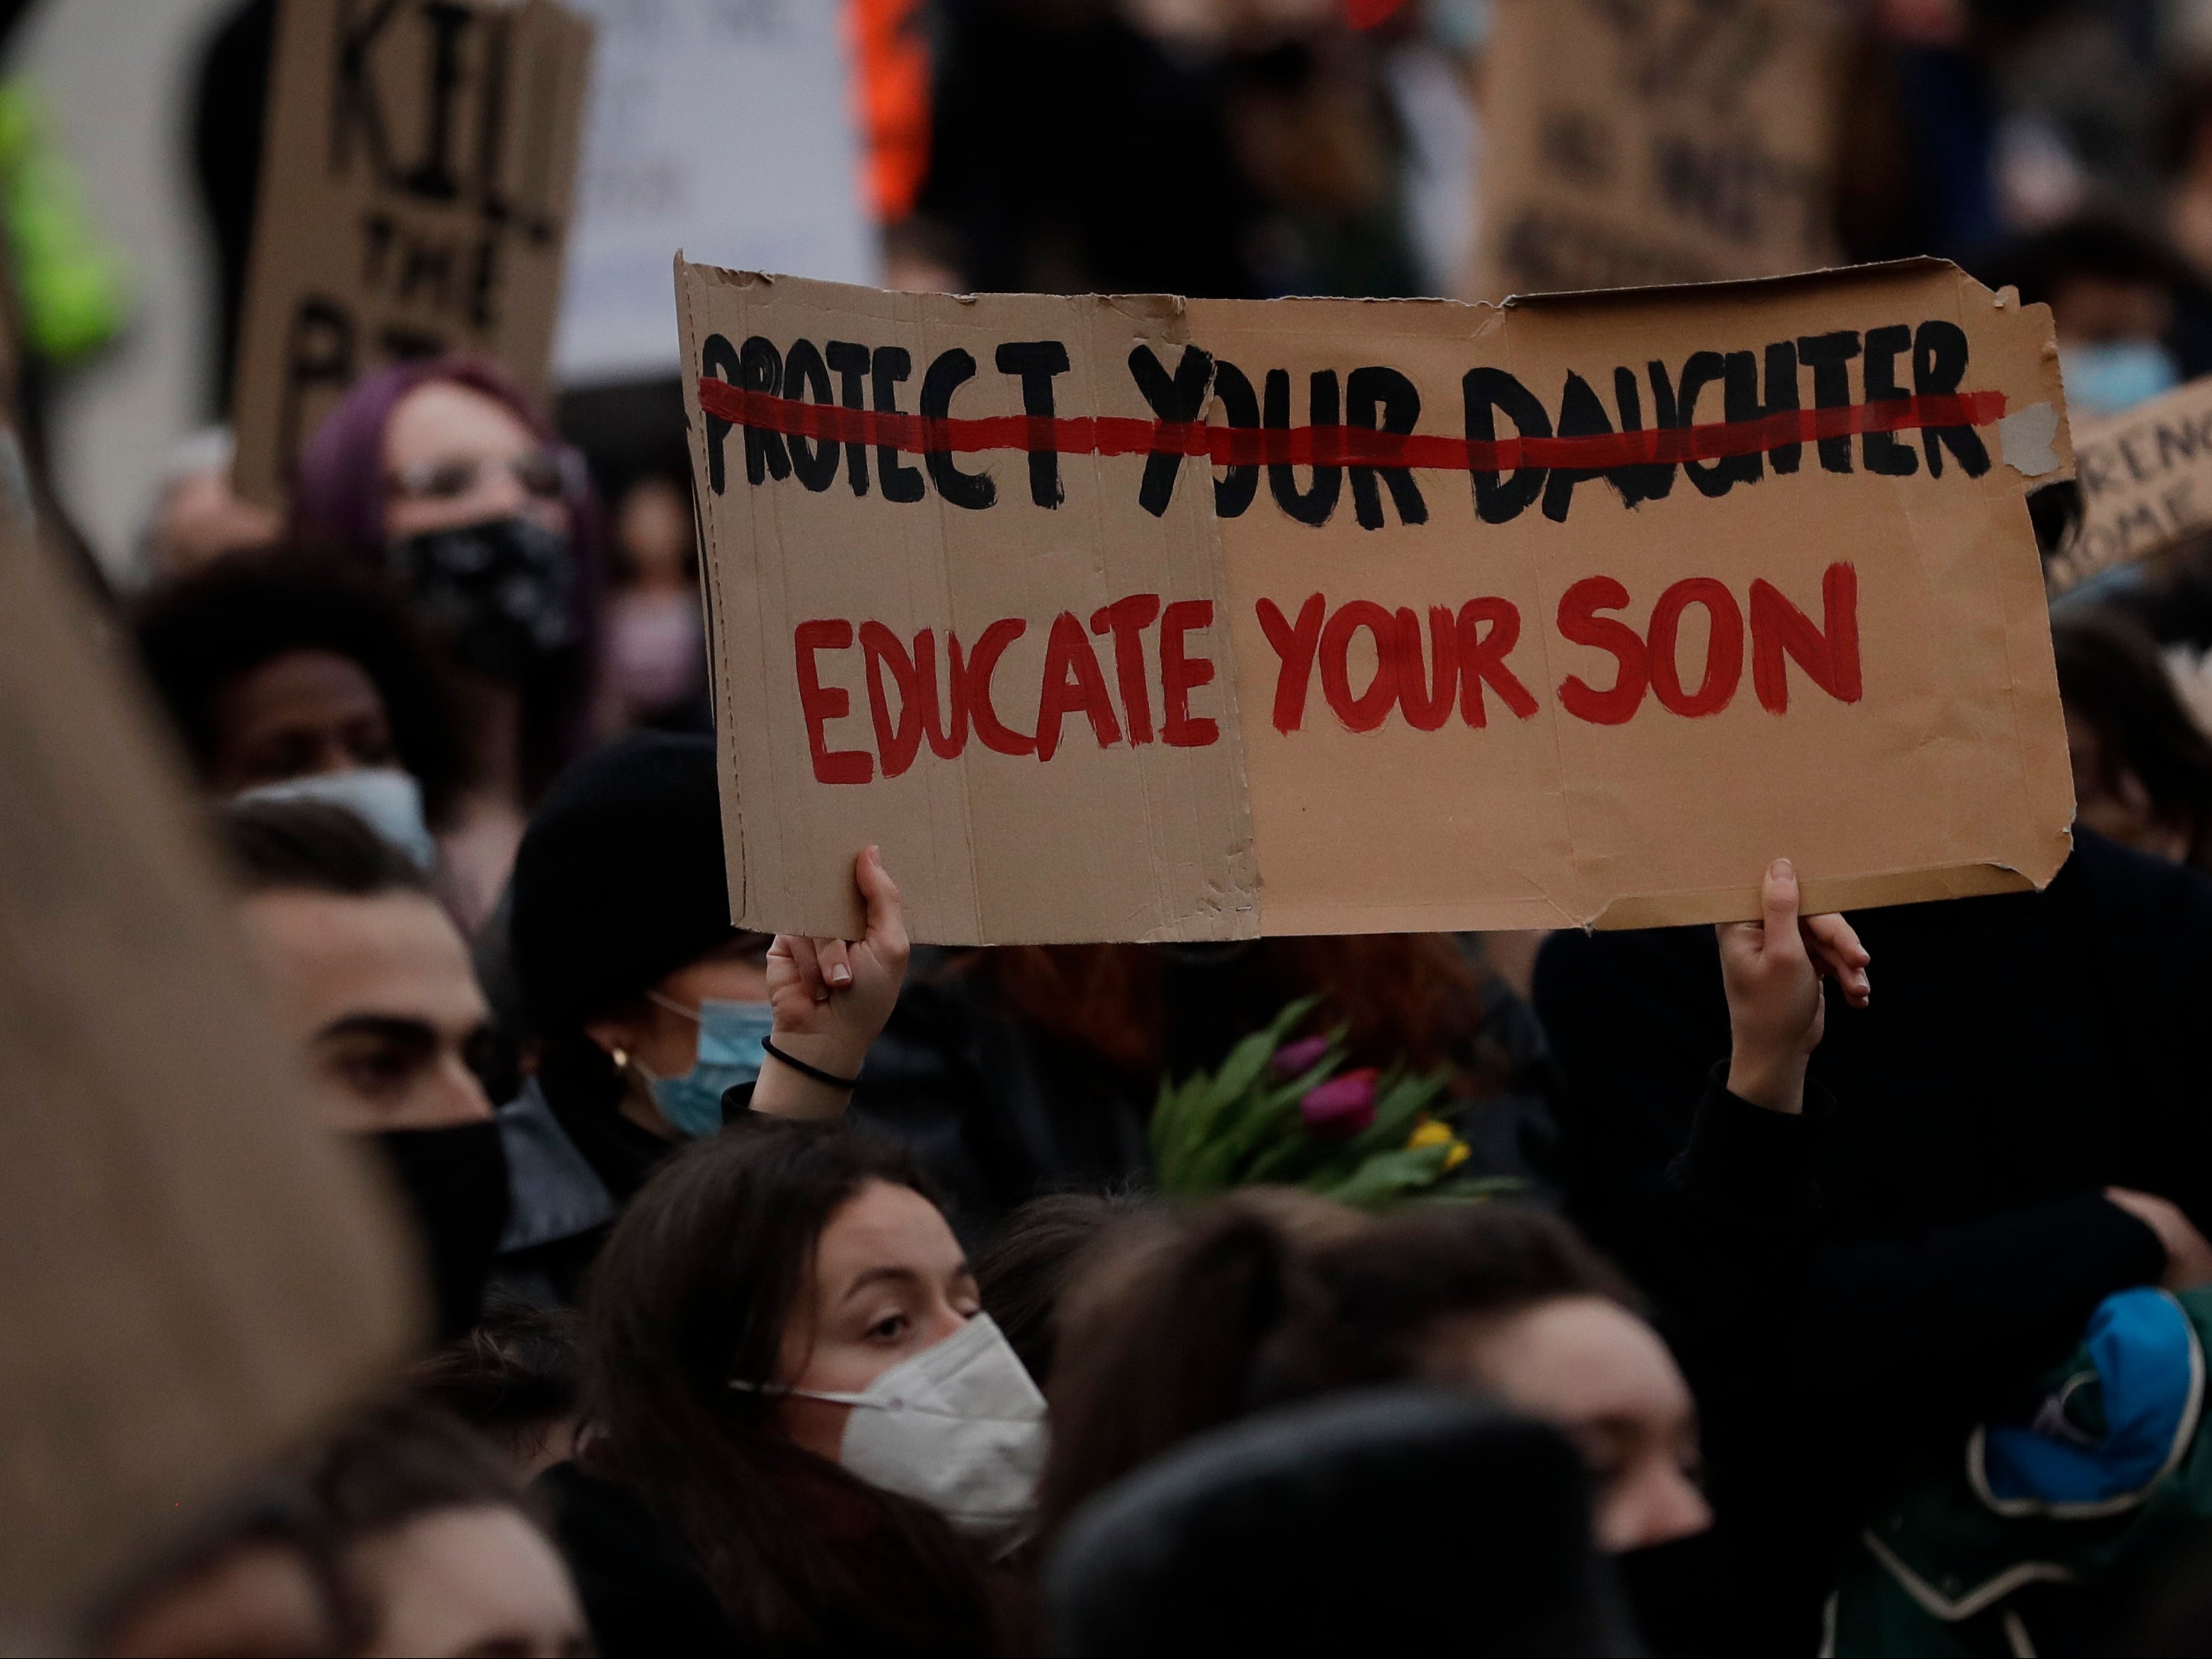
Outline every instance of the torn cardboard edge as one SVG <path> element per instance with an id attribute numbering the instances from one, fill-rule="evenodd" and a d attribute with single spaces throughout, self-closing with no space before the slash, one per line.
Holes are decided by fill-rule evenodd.
<path id="1" fill-rule="evenodd" d="M 1516 313 L 1537 319 L 1570 314 L 1580 309 L 1607 311 L 1636 307 L 1685 307 L 1698 312 L 1735 295 L 1816 295 L 1832 285 L 1844 286 L 1854 317 L 1869 311 L 1858 290 L 1893 283 L 1906 286 L 1940 277 L 1954 300 L 1932 314 L 1954 316 L 1967 325 L 1983 307 L 2009 319 L 1991 338 L 1991 373 L 2014 403 L 1982 428 L 1996 461 L 2021 478 L 2042 478 L 2069 467 L 2071 459 L 2045 308 L 2021 307 L 2014 295 L 1993 292 L 1944 259 L 1913 258 L 1869 268 L 1809 271 L 1779 276 L 1731 280 L 1660 289 L 1598 289 L 1510 299 L 1502 304 L 1445 301 L 1288 301 L 1255 305 L 1243 351 L 1234 342 L 1247 336 L 1227 320 L 1233 313 L 1241 324 L 1246 307 L 1236 302 L 1198 301 L 1212 317 L 1195 328 L 1200 344 L 1237 356 L 1266 356 L 1250 340 L 1280 338 L 1297 346 L 1301 330 L 1312 334 L 1315 319 L 1330 311 L 1343 316 L 1349 362 L 1364 353 L 1389 354 L 1376 341 L 1387 336 L 1413 349 L 1449 352 L 1455 343 L 1476 347 Z M 1759 914 L 1756 881 L 1683 887 L 1611 898 L 1584 915 L 1550 897 L 1449 899 L 1427 896 L 1386 904 L 1352 895 L 1336 902 L 1304 892 L 1281 895 L 1262 872 L 1254 884 L 1257 918 L 1249 905 L 1194 910 L 1160 927 L 1132 927 L 1126 915 L 1088 925 L 1082 932 L 1040 930 L 992 923 L 980 909 L 965 931 L 915 934 L 957 944 L 1073 942 L 1091 939 L 1221 938 L 1251 927 L 1266 933 L 1520 927 L 1564 925 L 1612 928 L 1747 919 Z M 1807 876 L 1808 901 L 1826 908 L 1868 906 L 2012 890 L 2045 883 L 2070 851 L 2070 840 L 2063 830 L 2033 848 L 2019 836 L 2006 855 L 1937 861 L 1927 866 L 1881 868 L 1841 876 Z M 675 271 L 680 289 L 686 270 L 698 273 L 696 293 L 727 292 L 770 304 L 791 294 L 807 316 L 834 318 L 841 301 L 882 325 L 896 303 L 900 319 L 923 331 L 920 300 L 909 313 L 905 302 L 869 289 L 842 289 L 772 275 L 695 267 L 679 260 Z M 733 801 L 731 835 L 733 896 L 745 921 L 769 927 L 790 920 L 773 884 L 757 883 L 751 864 L 749 812 L 758 807 L 757 799 L 749 805 Z M 725 507 L 720 531 L 726 536 L 738 520 L 727 518 L 732 509 L 743 515 L 746 532 L 784 536 L 782 515 L 805 504 L 795 493 L 768 496 L 740 486 L 738 501 Z M 1994 732 L 2011 731 L 2030 746 L 2045 734 L 2029 732 L 2041 721 L 2026 719 L 2027 705 L 2040 702 L 2045 675 L 2030 672 L 2025 683 L 1984 685 L 1972 695 L 2015 703 Z M 1182 303 L 1172 296 L 1084 296 L 1082 302 L 1110 308 L 1139 325 L 1136 338 L 1149 337 L 1164 318 L 1179 315 Z M 934 299 L 932 302 L 988 319 L 990 307 L 1024 302 L 1054 306 L 1078 303 L 1074 296 L 990 296 Z M 2009 503 L 2019 521 L 2017 538 L 2002 524 L 2008 510 L 1995 499 L 1978 514 L 1982 544 L 1995 546 L 1990 538 L 2027 540 L 2025 502 L 2015 494 Z M 728 672 L 727 629 L 715 635 L 726 728 L 757 713 L 735 698 L 735 676 Z M 2019 327 L 2034 328 L 2040 322 L 2045 343 L 2032 368 L 2023 357 Z M 1234 623 L 1214 642 L 1215 652 L 1234 678 Z M 1406 316 L 1432 319 L 1427 326 L 1399 328 L 1380 307 L 1419 307 Z M 1209 519 L 1214 557 L 1226 568 L 1231 556 L 1223 543 L 1224 521 Z M 750 408 L 740 413 L 725 399 L 716 406 L 739 426 L 755 426 Z M 1107 420 L 1106 406 L 1086 404 L 1060 414 Z M 684 313 L 688 340 L 696 343 L 705 325 L 688 304 Z M 1854 433 L 1892 429 L 1899 441 L 1912 441 L 1907 429 L 1869 424 L 1846 428 Z M 973 447 L 1019 451 L 1026 446 L 1018 440 L 995 439 Z M 963 522 L 958 514 L 947 518 L 940 507 L 931 516 L 941 526 L 957 532 Z M 1569 846 L 1570 863 L 1581 866 L 1602 860 Z M 719 580 L 709 582 L 717 607 L 727 605 L 731 594 Z M 686 396 L 697 419 L 700 385 L 687 378 Z M 840 428 L 817 426 L 815 441 L 835 444 L 830 434 Z M 694 426 L 695 465 L 704 471 L 699 430 Z M 1433 319 L 1462 314 L 1468 326 L 1438 325 Z M 857 926 L 857 905 L 848 897 L 843 907 L 848 924 Z M 1000 475 L 1008 489 L 1019 490 L 1018 469 Z M 1203 462 L 1184 474 L 1203 490 Z M 2032 641 L 2018 633 L 2019 618 L 2013 616 L 2014 647 Z M 919 334 L 897 337 L 920 349 L 925 339 Z M 1813 470 L 1811 434 L 1805 437 L 1807 467 Z M 2044 784 L 2022 782 L 2022 800 Z M 1373 336 L 1364 347 L 1354 343 L 1363 331 L 1372 329 Z M 1248 722 L 1255 713 L 1240 680 Z M 735 754 L 725 781 L 735 785 Z M 1930 427 L 1947 423 L 1939 414 L 1927 418 Z M 1684 325 L 1681 319 L 1667 316 L 1665 326 Z M 1814 316 L 1805 322 L 1814 330 L 1826 325 Z M 1389 550 L 1386 542 L 1370 544 L 1376 554 Z M 903 438 L 898 448 L 909 455 L 926 452 L 908 449 Z M 764 543 L 763 556 L 782 556 Z M 1542 361 L 1544 349 L 1540 337 L 1533 349 Z M 976 422 L 984 425 L 1002 418 L 992 414 Z M 918 378 L 922 357 L 918 350 L 914 365 Z M 2002 610 L 2009 617 L 2014 608 L 2008 599 Z M 2034 611 L 2042 616 L 2039 587 Z M 841 440 L 849 447 L 855 440 L 850 433 Z M 2056 709 L 2055 683 L 2048 702 Z M 1991 822 L 2003 823 L 2009 808 Z M 1868 401 L 1876 396 L 1869 380 Z M 1538 663 L 1551 679 L 1559 676 Z M 1100 453 L 1128 454 L 1126 448 Z M 1541 687 L 1548 701 L 1554 689 Z M 1263 326 L 1261 317 L 1279 320 Z M 1775 326 L 1788 328 L 1786 315 Z M 987 396 L 981 408 L 994 406 Z"/>

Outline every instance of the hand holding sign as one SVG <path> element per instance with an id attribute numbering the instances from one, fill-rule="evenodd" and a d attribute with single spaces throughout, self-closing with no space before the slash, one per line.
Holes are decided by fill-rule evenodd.
<path id="1" fill-rule="evenodd" d="M 1754 1104 L 1792 1115 L 1802 1110 L 1807 1061 L 1823 1036 L 1825 1007 L 1821 980 L 1834 977 L 1854 1008 L 1868 1006 L 1871 989 L 1867 971 L 1871 958 L 1847 921 L 1838 915 L 1801 919 L 1799 880 L 1790 860 L 1777 860 L 1766 872 L 1762 890 L 1763 918 L 1760 921 L 1723 924 L 1717 928 L 1734 1043 L 1727 1086 L 1732 1093 Z"/>
<path id="2" fill-rule="evenodd" d="M 779 934 L 767 955 L 767 975 L 775 1020 L 771 1039 L 781 1055 L 811 1069 L 804 1073 L 769 1054 L 754 1097 L 755 1110 L 795 1117 L 833 1117 L 842 1111 L 848 1091 L 809 1073 L 817 1072 L 835 1079 L 856 1079 L 869 1048 L 887 1022 L 902 983 L 910 951 L 901 896 L 872 845 L 854 859 L 854 881 L 866 905 L 866 926 L 863 938 L 854 941 Z"/>

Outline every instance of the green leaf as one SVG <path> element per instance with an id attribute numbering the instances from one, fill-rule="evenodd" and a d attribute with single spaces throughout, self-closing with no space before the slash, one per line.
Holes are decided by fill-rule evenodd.
<path id="1" fill-rule="evenodd" d="M 1237 1170 L 1255 1149 L 1281 1128 L 1280 1089 L 1255 1089 L 1284 1037 L 1318 1000 L 1309 996 L 1291 1002 L 1267 1027 L 1240 1042 L 1184 1118 L 1180 1134 L 1189 1155 L 1180 1162 L 1179 1190 L 1195 1193 L 1216 1191 L 1234 1183 Z"/>
<path id="2" fill-rule="evenodd" d="M 1434 1183 L 1441 1175 L 1450 1150 L 1449 1144 L 1387 1152 L 1368 1158 L 1352 1176 L 1326 1191 L 1325 1195 L 1356 1208 L 1371 1208 Z"/>

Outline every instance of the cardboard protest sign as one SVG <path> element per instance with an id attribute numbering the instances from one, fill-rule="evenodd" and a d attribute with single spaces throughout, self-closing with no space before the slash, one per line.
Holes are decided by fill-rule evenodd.
<path id="1" fill-rule="evenodd" d="M 496 358 L 528 391 L 542 392 L 562 283 L 562 264 L 590 57 L 590 26 L 550 0 L 512 5 L 477 0 L 283 0 L 275 49 L 256 228 L 235 380 L 236 489 L 257 502 L 279 503 L 299 453 L 328 409 L 361 373 L 392 360 L 465 349 Z"/>
<path id="2" fill-rule="evenodd" d="M 1813 269 L 1833 263 L 1832 184 L 1850 9 L 1834 0 L 1499 0 L 1484 62 L 1484 135 L 1475 297 L 1766 276 Z"/>
<path id="3" fill-rule="evenodd" d="M 0 514 L 0 1492 L 8 1541 L 0 1553 L 0 1626 L 16 1651 L 62 1651 L 82 1601 L 204 1500 L 398 1356 L 414 1328 L 405 1243 L 355 1156 L 308 1116 L 296 1060 L 279 1043 L 171 761 L 112 665 L 86 606 L 13 524 Z"/>
<path id="4" fill-rule="evenodd" d="M 787 270 L 840 282 L 873 283 L 880 277 L 877 230 L 862 198 L 863 162 L 841 25 L 850 8 L 818 0 L 773 0 L 738 6 L 720 0 L 571 0 L 597 29 L 592 86 L 555 356 L 555 371 L 564 386 L 673 374 L 679 369 L 667 260 L 678 246 L 712 263 Z"/>
<path id="5" fill-rule="evenodd" d="M 2212 377 L 2193 381 L 2120 415 L 2081 424 L 2075 430 L 2076 472 L 2083 516 L 2072 544 L 2049 564 L 2052 588 L 2063 592 L 2094 574 L 2156 554 L 2193 533 L 2212 527 Z"/>
<path id="6" fill-rule="evenodd" d="M 2069 464 L 2049 319 L 1932 260 L 1813 276 L 1512 303 L 912 296 L 678 264 L 698 498 L 702 505 L 733 914 L 744 926 L 850 935 L 852 854 L 880 842 L 922 939 L 1010 943 L 1707 921 L 1756 915 L 1758 877 L 1777 854 L 1796 859 L 1814 908 L 1881 903 L 2043 883 L 2069 850 L 2069 778 L 2026 488 Z"/>

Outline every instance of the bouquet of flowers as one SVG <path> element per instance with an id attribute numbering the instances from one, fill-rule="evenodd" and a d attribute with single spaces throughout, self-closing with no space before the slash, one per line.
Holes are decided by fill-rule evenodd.
<path id="1" fill-rule="evenodd" d="M 1310 997 L 1291 1003 L 1267 1027 L 1239 1042 L 1218 1072 L 1164 1085 L 1151 1121 L 1149 1139 L 1160 1188 L 1171 1195 L 1195 1197 L 1261 1182 L 1299 1186 L 1357 1207 L 1375 1207 L 1417 1194 L 1474 1195 L 1513 1181 L 1449 1179 L 1469 1155 L 1468 1146 L 1431 1110 L 1443 1092 L 1450 1073 L 1413 1074 L 1400 1066 L 1345 1069 L 1344 1030 L 1296 1041 L 1286 1040 L 1319 1000 Z"/>

